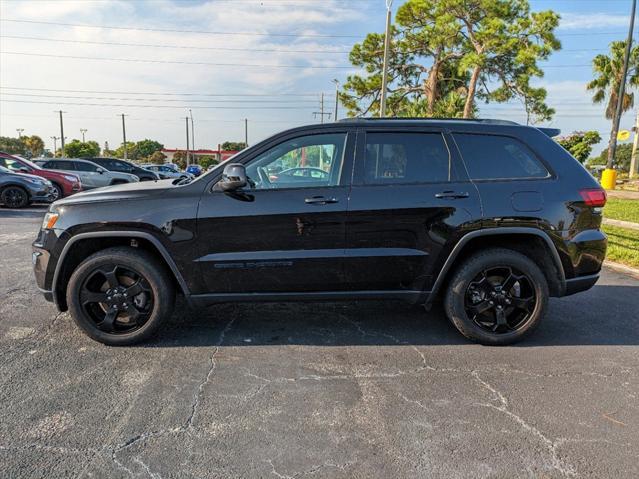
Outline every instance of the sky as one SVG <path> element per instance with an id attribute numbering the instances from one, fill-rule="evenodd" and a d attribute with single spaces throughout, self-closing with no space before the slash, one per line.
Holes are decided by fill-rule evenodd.
<path id="1" fill-rule="evenodd" d="M 244 118 L 248 120 L 249 145 L 289 127 L 319 122 L 320 98 L 324 93 L 324 112 L 334 112 L 335 79 L 343 83 L 348 75 L 358 72 L 348 61 L 348 51 L 369 32 L 384 32 L 386 4 L 384 0 L 46 0 L 0 0 L 0 136 L 17 136 L 17 129 L 43 137 L 48 148 L 53 149 L 53 136 L 61 136 L 57 110 L 63 110 L 65 141 L 81 137 L 80 129 L 87 129 L 86 138 L 115 149 L 122 141 L 121 114 L 125 114 L 127 140 L 156 139 L 169 148 L 186 148 L 185 118 L 192 110 L 196 148 L 216 148 L 220 142 L 244 140 Z M 604 105 L 593 105 L 584 85 L 592 78 L 591 60 L 597 53 L 605 53 L 611 41 L 625 39 L 632 0 L 530 0 L 532 10 L 554 9 L 563 18 L 556 33 L 563 47 L 544 63 L 545 77 L 535 82 L 548 90 L 548 104 L 557 110 L 554 119 L 542 125 L 557 127 L 564 133 L 582 130 L 598 130 L 604 139 L 594 153 L 605 147 L 611 126 L 604 116 Z M 515 103 L 480 105 L 480 117 L 507 119 L 526 123 L 521 103 Z M 628 112 L 622 119 L 622 129 L 633 127 L 635 112 Z M 393 11 L 404 2 L 394 0 Z"/>

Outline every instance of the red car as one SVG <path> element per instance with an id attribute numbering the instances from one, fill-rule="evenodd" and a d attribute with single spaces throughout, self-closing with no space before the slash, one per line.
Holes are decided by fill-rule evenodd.
<path id="1" fill-rule="evenodd" d="M 47 179 L 52 182 L 54 200 L 68 196 L 78 192 L 82 190 L 81 180 L 78 176 L 67 173 L 45 169 L 24 158 L 2 152 L 0 152 L 0 165 L 16 173 L 24 173 L 39 176 Z"/>

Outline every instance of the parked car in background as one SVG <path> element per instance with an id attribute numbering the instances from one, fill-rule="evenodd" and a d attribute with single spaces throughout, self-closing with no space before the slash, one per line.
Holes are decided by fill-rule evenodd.
<path id="1" fill-rule="evenodd" d="M 0 201 L 5 207 L 14 208 L 22 208 L 27 206 L 34 202 L 49 202 L 53 201 L 53 184 L 48 180 L 41 177 L 24 173 L 16 173 L 4 167 L 0 166 Z"/>
<path id="2" fill-rule="evenodd" d="M 184 179 L 192 179 L 196 177 L 192 174 L 187 172 L 181 172 L 175 168 L 170 165 L 142 165 L 142 167 L 150 171 L 157 173 L 160 177 L 160 179 L 173 179 L 177 178 Z"/>
<path id="3" fill-rule="evenodd" d="M 77 175 L 50 170 L 45 169 L 33 162 L 19 156 L 0 152 L 0 165 L 15 173 L 29 174 L 41 177 L 47 179 L 52 183 L 53 191 L 53 201 L 81 191 L 82 187 L 81 181 Z"/>
<path id="4" fill-rule="evenodd" d="M 61 158 L 59 159 L 53 159 L 49 160 L 43 164 L 43 168 L 53 170 L 74 174 L 80 177 L 84 189 L 89 189 L 117 184 L 138 182 L 139 178 L 133 174 L 110 171 L 92 162 L 86 160 L 78 159 Z"/>
<path id="5" fill-rule="evenodd" d="M 185 171 L 195 176 L 196 177 L 200 176 L 202 173 L 202 169 L 200 165 L 194 164 L 192 164 L 187 167 Z"/>
<path id="6" fill-rule="evenodd" d="M 125 160 L 113 158 L 92 157 L 83 158 L 84 159 L 90 161 L 110 171 L 133 174 L 138 177 L 140 181 L 152 181 L 160 179 L 157 174 Z"/>
<path id="7" fill-rule="evenodd" d="M 112 345 L 131 344 L 149 337 L 170 317 L 178 290 L 192 306 L 206 306 L 217 302 L 401 299 L 427 307 L 442 298 L 444 311 L 456 328 L 467 338 L 486 345 L 505 345 L 524 339 L 542 322 L 550 297 L 561 297 L 587 290 L 598 281 L 608 242 L 600 227 L 607 196 L 593 177 L 553 139 L 559 130 L 529 127 L 498 120 L 355 119 L 347 121 L 300 127 L 278 134 L 240 152 L 231 162 L 191 182 L 163 181 L 82 193 L 54 203 L 33 246 L 34 269 L 38 287 L 62 312 L 68 309 L 79 327 L 93 339 Z M 284 175 L 275 183 L 269 178 L 273 165 L 291 168 L 318 167 L 328 174 L 300 179 Z"/>

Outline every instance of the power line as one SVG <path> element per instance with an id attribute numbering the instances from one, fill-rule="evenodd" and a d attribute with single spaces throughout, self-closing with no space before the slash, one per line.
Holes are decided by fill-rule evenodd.
<path id="1" fill-rule="evenodd" d="M 47 95 L 23 93 L 2 93 L 2 95 L 7 96 L 33 97 L 44 98 L 70 99 L 93 100 L 135 101 L 158 102 L 186 102 L 182 99 L 158 98 L 125 98 L 121 97 L 117 98 L 109 97 L 82 96 L 68 95 Z M 304 103 L 315 104 L 315 100 L 301 100 L 263 99 L 249 100 L 227 99 L 217 100 L 199 99 L 189 99 L 188 102 L 205 103 L 279 103 Z"/>
<path id="2" fill-rule="evenodd" d="M 22 100 L 0 99 L 0 102 L 20 103 L 29 104 L 43 104 L 58 105 L 62 104 L 66 106 L 85 106 L 108 107 L 150 108 L 159 108 L 182 109 L 186 107 L 182 105 L 178 106 L 174 105 L 143 105 L 121 104 L 84 103 L 53 101 L 34 101 Z M 238 110 L 255 110 L 259 109 L 268 110 L 289 110 L 314 109 L 311 107 L 287 106 L 246 106 L 242 107 L 220 106 L 193 106 L 192 109 L 215 109 Z"/>
<path id="3" fill-rule="evenodd" d="M 64 92 L 69 93 L 81 93 L 104 94 L 128 94 L 154 96 L 196 96 L 219 97 L 248 97 L 253 96 L 257 97 L 298 96 L 308 96 L 319 97 L 319 92 L 315 93 L 311 92 L 306 93 L 298 92 L 253 93 L 241 93 L 237 94 L 227 93 L 220 94 L 206 93 L 196 93 L 190 92 L 186 93 L 166 92 L 114 91 L 92 90 L 59 89 L 47 88 L 34 88 L 20 87 L 0 86 L 0 89 L 35 91 Z"/>
<path id="4" fill-rule="evenodd" d="M 227 32 L 219 31 L 195 30 L 166 29 L 158 28 L 127 27 L 108 25 L 97 25 L 42 21 L 14 19 L 5 19 L 0 20 L 5 22 L 35 24 L 74 27 L 80 27 L 104 29 L 125 30 L 162 32 L 177 33 L 194 33 L 199 34 L 222 35 L 262 36 L 297 38 L 303 37 L 314 38 L 360 38 L 360 35 L 340 35 L 322 34 L 300 33 L 276 33 L 254 32 L 236 32 L 231 31 Z"/>
<path id="5" fill-rule="evenodd" d="M 131 59 L 103 57 L 94 57 L 70 55 L 63 55 L 35 53 L 6 51 L 2 51 L 1 54 L 13 55 L 45 57 L 73 59 L 103 61 L 114 61 L 138 63 L 165 64 L 205 65 L 210 66 L 235 67 L 281 68 L 308 69 L 350 69 L 354 68 L 353 66 L 339 65 L 334 66 L 314 65 L 287 65 L 265 64 L 247 64 L 227 63 L 205 62 L 176 61 L 170 60 Z"/>
<path id="6" fill-rule="evenodd" d="M 71 40 L 52 38 L 6 35 L 0 35 L 0 38 L 41 41 L 54 42 L 99 45 L 124 46 L 137 47 L 165 48 L 203 50 L 214 51 L 237 51 L 260 52 L 291 53 L 328 54 L 347 54 L 351 50 L 297 50 L 275 49 L 245 48 L 217 47 L 184 46 L 180 45 L 154 44 L 130 43 L 118 42 L 89 41 L 85 40 Z"/>

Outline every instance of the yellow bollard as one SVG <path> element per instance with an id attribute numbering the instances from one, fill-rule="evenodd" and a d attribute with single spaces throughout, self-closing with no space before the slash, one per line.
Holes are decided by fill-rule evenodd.
<path id="1" fill-rule="evenodd" d="M 617 173 L 615 169 L 606 169 L 602 172 L 601 181 L 601 186 L 606 190 L 614 190 L 616 186 Z"/>

